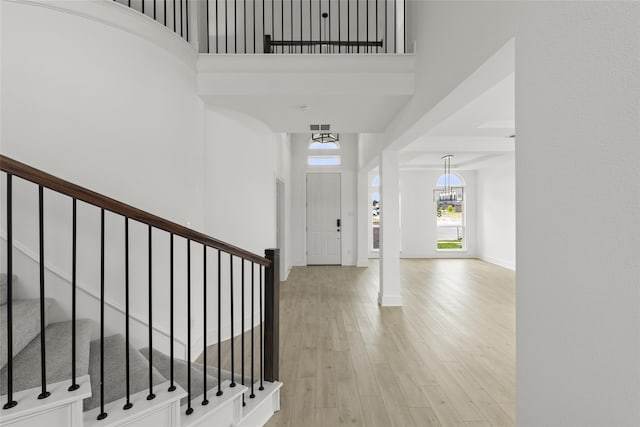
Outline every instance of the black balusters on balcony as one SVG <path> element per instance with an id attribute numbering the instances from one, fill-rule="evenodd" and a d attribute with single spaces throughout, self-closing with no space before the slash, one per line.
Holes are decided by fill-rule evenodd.
<path id="1" fill-rule="evenodd" d="M 13 215 L 12 199 L 12 175 L 7 173 L 6 188 L 6 210 L 7 250 L 7 341 L 6 345 L 7 357 L 7 402 L 3 405 L 3 409 L 11 409 L 17 405 L 17 401 L 13 400 L 13 307 L 12 295 L 13 291 L 13 226 L 12 219 Z"/>
<path id="2" fill-rule="evenodd" d="M 262 0 L 262 24 L 260 28 L 256 25 L 256 0 L 242 0 L 242 17 L 240 22 L 238 14 L 238 0 L 205 0 L 191 4 L 199 5 L 194 16 L 206 14 L 205 24 L 206 28 L 191 30 L 190 0 L 173 0 L 172 8 L 167 7 L 167 0 L 159 7 L 154 0 L 152 8 L 145 8 L 145 1 L 136 3 L 126 2 L 129 7 L 152 18 L 189 42 L 193 31 L 199 31 L 201 39 L 207 39 L 206 43 L 200 39 L 201 52 L 214 53 L 304 53 L 400 53 L 399 48 L 406 52 L 406 0 L 383 0 L 384 11 L 380 10 L 380 0 L 371 5 L 369 0 L 356 0 L 355 13 L 352 13 L 352 0 L 308 0 L 309 14 L 308 21 L 303 17 L 306 0 L 289 0 L 289 14 L 286 9 L 286 0 L 280 0 L 280 22 L 276 20 L 276 0 Z M 262 41 L 269 35 L 272 42 L 269 50 L 264 43 L 261 50 L 255 34 L 262 31 Z M 403 13 L 402 20 L 398 20 L 398 5 L 402 1 Z M 300 37 L 294 36 L 294 30 L 299 25 Z M 342 19 L 343 8 L 346 8 L 346 22 Z M 393 14 L 389 10 L 389 1 L 393 2 Z M 229 46 L 229 37 L 233 37 L 233 45 Z M 170 10 L 173 24 L 168 23 Z M 210 46 L 212 36 L 216 47 Z M 299 7 L 299 14 L 296 14 L 296 3 Z M 269 21 L 266 15 L 271 8 Z M 249 38 L 254 39 L 251 47 Z M 337 38 L 334 33 L 337 24 Z M 232 7 L 233 17 L 229 16 Z M 314 33 L 316 24 L 319 29 Z"/>
<path id="3" fill-rule="evenodd" d="M 186 12 L 185 21 L 186 28 L 185 29 L 186 37 L 186 41 L 189 42 L 190 41 L 189 30 L 189 21 L 190 23 L 189 14 L 189 2 L 190 1 L 186 0 L 185 5 L 185 14 Z"/>
<path id="4" fill-rule="evenodd" d="M 77 383 L 76 372 L 76 324 L 77 284 L 77 207 L 77 201 L 74 197 L 72 200 L 72 281 L 72 295 L 71 300 L 72 310 L 72 340 L 71 344 L 72 362 L 72 372 L 71 385 L 69 386 L 68 391 L 72 391 L 76 390 L 80 387 Z"/>
<path id="5" fill-rule="evenodd" d="M 96 420 L 102 420 L 106 418 L 107 414 L 104 409 L 104 308 L 105 286 L 105 212 L 102 207 L 100 217 L 100 298 L 100 376 L 100 412 Z"/>
<path id="6" fill-rule="evenodd" d="M 129 263 L 130 256 L 129 251 L 129 218 L 125 216 L 125 367 L 126 389 L 126 402 L 122 409 L 127 410 L 133 407 L 130 397 L 130 354 L 129 350 L 130 340 L 130 286 Z"/>
<path id="7" fill-rule="evenodd" d="M 41 392 L 37 399 L 43 399 L 50 396 L 50 392 L 47 391 L 46 372 L 45 319 L 45 269 L 44 246 L 44 189 L 42 185 L 39 185 L 39 264 L 40 288 L 39 292 L 40 298 L 40 339 L 41 361 Z"/>
<path id="8" fill-rule="evenodd" d="M 215 0 L 215 23 L 216 21 L 215 29 L 216 27 L 215 34 L 215 39 L 216 53 L 220 53 L 219 50 L 219 27 L 218 6 L 218 0 Z"/>

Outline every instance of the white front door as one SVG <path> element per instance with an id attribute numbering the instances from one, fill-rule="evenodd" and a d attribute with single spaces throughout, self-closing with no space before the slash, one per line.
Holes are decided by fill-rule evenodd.
<path id="1" fill-rule="evenodd" d="M 340 214 L 341 210 L 341 177 L 339 173 L 308 173 L 307 178 L 307 265 L 341 265 L 341 260 Z"/>

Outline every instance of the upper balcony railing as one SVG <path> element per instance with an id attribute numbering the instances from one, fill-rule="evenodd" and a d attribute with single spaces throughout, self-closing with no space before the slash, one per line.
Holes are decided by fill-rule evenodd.
<path id="1" fill-rule="evenodd" d="M 245 54 L 268 53 L 291 54 L 388 54 L 407 53 L 407 25 L 406 0 L 112 0 L 118 3 L 128 6 L 158 21 L 195 46 L 200 53 L 225 54 Z"/>

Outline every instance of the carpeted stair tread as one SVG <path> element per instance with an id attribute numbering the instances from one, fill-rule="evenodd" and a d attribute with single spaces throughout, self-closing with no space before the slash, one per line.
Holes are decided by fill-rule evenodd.
<path id="1" fill-rule="evenodd" d="M 191 363 L 191 396 L 192 400 L 204 393 L 203 364 Z M 174 382 L 186 391 L 188 391 L 188 386 L 187 375 L 188 371 L 186 361 L 174 357 Z M 170 357 L 161 352 L 153 348 L 153 365 L 165 378 L 170 379 Z M 214 370 L 209 367 L 207 378 L 207 390 L 211 390 L 217 386 L 217 378 L 209 374 Z M 149 349 L 145 347 L 139 351 L 148 360 Z M 183 405 L 187 403 L 188 397 L 181 398 L 180 404 Z"/>
<path id="2" fill-rule="evenodd" d="M 40 334 L 40 301 L 37 297 L 37 299 L 13 300 L 12 304 L 13 354 L 14 358 L 36 337 Z M 8 342 L 7 303 L 0 305 L 0 341 L 3 347 L 3 351 L 0 351 L 0 367 L 4 367 L 8 360 L 8 354 L 5 348 Z M 45 315 L 45 327 L 49 324 L 48 317 L 48 312 L 54 300 L 46 297 L 44 301 Z"/>
<path id="3" fill-rule="evenodd" d="M 123 335 L 113 335 L 104 338 L 104 404 L 123 398 L 126 396 L 126 343 Z M 133 394 L 149 388 L 149 361 L 138 351 L 129 345 L 130 369 L 130 393 Z M 92 397 L 84 400 L 84 412 L 100 406 L 100 339 L 91 342 L 90 351 L 89 373 L 91 378 Z M 157 385 L 167 380 L 160 374 L 157 369 L 153 368 L 153 384 Z"/>
<path id="4" fill-rule="evenodd" d="M 204 393 L 203 371 L 204 367 L 202 364 L 191 362 L 191 383 L 192 399 Z M 182 388 L 186 391 L 188 390 L 187 377 L 187 361 L 174 357 L 174 381 Z M 154 348 L 153 350 L 153 365 L 165 378 L 170 379 L 170 357 Z M 217 367 L 208 366 L 207 371 L 207 390 L 217 388 Z M 231 372 L 222 369 L 222 381 L 231 380 Z M 242 377 L 238 374 L 234 374 L 235 383 L 242 384 Z M 149 348 L 144 348 L 139 351 L 148 359 Z M 245 384 L 250 384 L 250 378 L 245 378 Z M 187 399 L 183 398 L 181 401 L 181 405 L 185 404 Z"/>
<path id="5" fill-rule="evenodd" d="M 49 384 L 67 380 L 71 381 L 72 321 L 50 324 L 45 330 L 46 368 L 46 377 Z M 13 358 L 13 386 L 15 392 L 41 386 L 41 368 L 40 335 L 39 333 L 23 350 Z M 88 374 L 89 360 L 91 329 L 92 321 L 85 319 L 76 321 L 76 378 Z M 7 366 L 0 370 L 0 394 L 7 394 Z"/>

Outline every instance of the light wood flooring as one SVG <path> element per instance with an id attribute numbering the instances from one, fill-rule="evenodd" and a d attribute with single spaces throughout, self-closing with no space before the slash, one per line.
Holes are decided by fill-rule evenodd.
<path id="1" fill-rule="evenodd" d="M 286 426 L 295 427 L 356 425 L 365 426 L 513 426 L 515 422 L 515 274 L 511 271 L 477 260 L 401 260 L 401 283 L 404 307 L 382 308 L 377 305 L 378 279 L 378 262 L 372 261 L 369 268 L 343 267 L 302 267 L 293 269 L 287 281 L 281 284 L 280 378 L 283 383 L 281 409 L 268 423 L 267 427 Z"/>

